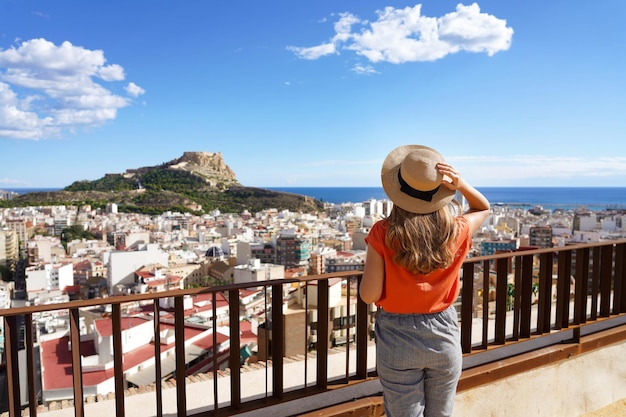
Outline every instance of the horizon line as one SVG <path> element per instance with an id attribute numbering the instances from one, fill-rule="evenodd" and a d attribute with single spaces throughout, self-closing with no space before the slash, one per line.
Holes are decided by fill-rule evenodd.
<path id="1" fill-rule="evenodd" d="M 616 188 L 614 189 L 626 188 L 626 186 L 608 185 L 475 185 L 476 188 Z M 241 186 L 253 188 L 264 188 L 268 189 L 275 188 L 383 188 L 382 185 L 360 185 L 356 186 L 348 185 L 334 185 L 330 186 L 322 185 L 281 185 L 271 186 L 249 185 L 240 184 Z M 0 186 L 0 190 L 25 189 L 55 189 L 60 190 L 69 186 Z"/>

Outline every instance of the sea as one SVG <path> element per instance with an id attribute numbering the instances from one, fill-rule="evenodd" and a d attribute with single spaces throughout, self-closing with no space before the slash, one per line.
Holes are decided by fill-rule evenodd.
<path id="1" fill-rule="evenodd" d="M 591 210 L 620 209 L 626 209 L 626 187 L 475 187 L 485 195 L 492 205 L 501 205 L 517 207 L 531 207 L 540 206 L 548 210 L 562 209 L 566 210 L 584 208 Z M 382 187 L 267 187 L 273 190 L 306 195 L 316 198 L 324 202 L 335 203 L 335 204 L 365 202 L 373 199 L 382 200 L 387 198 Z"/>
<path id="2" fill-rule="evenodd" d="M 475 187 L 485 195 L 492 205 L 501 205 L 517 207 L 530 207 L 541 206 L 547 210 L 585 208 L 591 210 L 617 209 L 626 210 L 626 187 Z M 347 203 L 360 203 L 371 200 L 383 200 L 387 198 L 382 187 L 260 187 L 272 190 L 308 196 L 315 198 L 323 202 L 338 204 Z M 32 192 L 57 191 L 61 188 L 4 188 L 3 191 L 11 191 L 21 194 Z"/>

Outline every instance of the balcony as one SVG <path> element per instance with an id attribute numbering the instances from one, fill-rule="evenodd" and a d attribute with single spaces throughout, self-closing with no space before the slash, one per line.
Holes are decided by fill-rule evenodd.
<path id="1" fill-rule="evenodd" d="M 300 278 L 126 296 L 0 310 L 4 323 L 8 415 L 77 416 L 111 415 L 126 416 L 338 415 L 366 410 L 367 415 L 382 415 L 380 389 L 375 370 L 375 346 L 371 331 L 377 310 L 359 300 L 357 291 L 361 273 L 353 271 Z M 545 378 L 576 363 L 580 365 L 567 373 L 590 391 L 598 388 L 609 397 L 625 398 L 622 361 L 606 362 L 626 350 L 626 240 L 506 253 L 467 259 L 462 270 L 462 290 L 458 305 L 464 361 L 455 416 L 494 415 L 487 407 L 510 394 L 507 415 L 540 415 L 526 410 L 537 398 L 551 397 L 566 412 L 542 415 L 580 415 L 605 404 L 582 398 L 573 385 L 552 391 Z M 41 315 L 54 315 L 69 322 L 69 330 L 51 346 L 37 324 Z M 95 315 L 94 329 L 108 322 L 108 330 L 99 329 L 98 338 L 89 335 L 84 322 L 87 314 Z M 148 343 L 137 342 L 138 326 L 145 330 L 148 322 L 150 335 Z M 206 323 L 192 320 L 202 306 Z M 94 364 L 94 345 L 98 352 L 107 359 Z M 150 358 L 140 364 L 136 359 L 139 349 Z M 54 368 L 45 364 L 51 355 L 58 359 Z M 547 372 L 542 379 L 532 372 Z M 60 382 L 65 377 L 69 382 L 66 388 Z M 251 332 L 257 342 L 248 342 Z M 510 382 L 519 377 L 526 383 Z M 108 334 L 111 343 L 102 343 Z M 614 356 L 588 356 L 600 353 Z"/>

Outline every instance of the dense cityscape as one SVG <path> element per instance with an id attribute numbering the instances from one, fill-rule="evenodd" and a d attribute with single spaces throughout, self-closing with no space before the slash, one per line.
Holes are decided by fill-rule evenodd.
<path id="1" fill-rule="evenodd" d="M 391 207 L 387 200 L 371 200 L 359 203 L 326 204 L 324 212 L 300 213 L 268 209 L 255 213 L 222 213 L 217 210 L 207 215 L 197 216 L 188 213 L 166 212 L 158 216 L 122 213 L 111 203 L 103 211 L 86 206 L 17 207 L 0 210 L 0 263 L 2 267 L 1 308 L 7 308 L 131 294 L 156 293 L 166 290 L 249 283 L 251 290 L 241 291 L 242 361 L 263 360 L 266 354 L 259 349 L 259 339 L 263 336 L 265 299 L 260 290 L 254 290 L 254 282 L 362 269 L 365 261 L 365 238 L 372 224 L 388 215 Z M 474 239 L 473 255 L 490 255 L 500 251 L 511 251 L 526 247 L 540 248 L 623 238 L 626 233 L 623 210 L 590 211 L 585 209 L 548 211 L 540 207 L 524 208 L 494 204 L 490 216 Z M 71 380 L 62 363 L 69 354 L 67 344 L 69 324 L 66 316 L 48 314 L 37 317 L 36 327 L 42 365 L 47 371 L 42 377 L 42 399 L 46 402 L 71 398 Z M 84 358 L 84 371 L 90 373 L 94 393 L 111 391 L 111 379 L 103 372 L 111 358 L 104 347 L 111 336 L 111 326 L 106 311 L 81 311 L 81 336 L 93 340 L 92 352 Z M 126 379 L 130 386 L 140 386 L 154 382 L 154 371 L 146 367 L 140 350 L 151 343 L 152 319 L 140 304 L 125 306 L 125 325 L 135 333 L 125 348 L 141 359 L 125 361 Z M 187 319 L 195 332 L 189 336 L 189 347 L 196 346 L 198 353 L 188 368 L 200 372 L 210 369 L 207 352 L 215 346 L 205 341 L 213 338 L 211 299 L 198 296 L 185 305 Z M 225 323 L 229 316 L 226 297 L 217 300 L 217 324 Z M 229 335 L 218 328 L 218 353 L 227 351 Z M 351 335 L 343 330 L 332 333 L 332 345 L 344 343 Z M 168 332 L 167 312 L 171 307 L 164 298 L 161 302 L 163 325 Z M 285 299 L 302 299 L 298 291 L 285 293 Z M 311 331 L 310 342 L 315 345 L 315 334 Z M 290 354 L 291 346 L 285 346 L 286 355 Z"/>

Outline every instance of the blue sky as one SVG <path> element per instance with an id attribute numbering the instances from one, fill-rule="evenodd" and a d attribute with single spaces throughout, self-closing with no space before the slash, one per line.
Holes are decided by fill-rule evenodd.
<path id="1" fill-rule="evenodd" d="M 131 168 L 157 165 L 180 157 L 186 151 L 220 152 L 243 185 L 264 187 L 345 186 L 380 186 L 380 167 L 389 150 L 411 142 L 435 147 L 475 186 L 626 186 L 626 27 L 623 23 L 626 7 L 624 0 L 589 2 L 522 0 L 464 2 L 443 0 L 370 2 L 360 1 L 164 1 L 146 0 L 94 2 L 90 1 L 0 0 L 0 188 L 64 187 L 77 180 L 93 180 Z"/>

